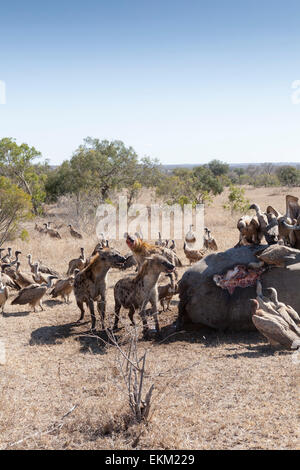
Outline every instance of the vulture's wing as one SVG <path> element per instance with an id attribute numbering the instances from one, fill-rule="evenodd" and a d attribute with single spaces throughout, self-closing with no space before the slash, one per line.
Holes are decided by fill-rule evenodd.
<path id="1" fill-rule="evenodd" d="M 24 305 L 33 301 L 35 301 L 39 299 L 43 296 L 47 289 L 47 287 L 45 286 L 41 286 L 38 284 L 33 284 L 29 286 L 24 288 L 20 291 L 18 295 L 11 303 L 13 305 Z"/>

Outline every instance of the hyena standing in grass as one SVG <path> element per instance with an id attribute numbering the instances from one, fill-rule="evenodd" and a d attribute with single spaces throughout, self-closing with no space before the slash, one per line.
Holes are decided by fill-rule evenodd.
<path id="1" fill-rule="evenodd" d="M 84 317 L 84 309 L 83 304 L 88 305 L 90 311 L 92 324 L 90 329 L 95 330 L 96 319 L 94 308 L 94 301 L 97 301 L 97 308 L 101 318 L 102 328 L 104 328 L 104 324 L 106 304 L 106 279 L 108 271 L 112 267 L 121 268 L 126 259 L 116 250 L 109 248 L 103 248 L 97 252 L 97 254 L 92 257 L 87 267 L 86 267 L 76 275 L 74 282 L 74 292 L 77 304 L 81 312 L 81 315 L 78 321 L 79 323 Z"/>
<path id="2" fill-rule="evenodd" d="M 148 326 L 145 311 L 147 303 L 150 302 L 152 307 L 151 311 L 154 317 L 156 329 L 159 332 L 158 311 L 158 294 L 157 283 L 161 272 L 172 273 L 176 267 L 161 255 L 155 255 L 152 257 L 146 259 L 141 268 L 140 271 L 135 278 L 125 277 L 117 282 L 114 289 L 115 307 L 115 317 L 114 328 L 118 329 L 119 313 L 122 306 L 129 310 L 129 317 L 133 325 L 135 324 L 133 318 L 136 309 L 139 309 L 139 313 L 142 319 L 143 325 L 143 333 L 145 337 L 148 332 Z"/>

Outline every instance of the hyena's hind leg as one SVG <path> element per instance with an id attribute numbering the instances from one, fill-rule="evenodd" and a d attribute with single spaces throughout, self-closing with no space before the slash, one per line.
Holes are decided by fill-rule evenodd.
<path id="1" fill-rule="evenodd" d="M 132 305 L 131 304 L 128 315 L 131 322 L 131 325 L 134 326 L 135 326 L 135 322 L 133 318 L 135 311 L 135 307 Z"/>
<path id="2" fill-rule="evenodd" d="M 106 307 L 106 299 L 105 295 L 102 294 L 101 297 L 101 299 L 97 301 L 97 309 L 100 315 L 102 326 L 103 329 L 105 329 L 105 325 L 104 323 L 105 319 Z"/>
<path id="3" fill-rule="evenodd" d="M 116 330 L 118 329 L 119 316 L 122 304 L 121 306 L 121 304 L 118 299 L 115 298 L 115 316 L 113 329 Z"/>
<path id="4" fill-rule="evenodd" d="M 83 301 L 77 300 L 76 298 L 76 301 L 77 305 L 80 310 L 81 314 L 80 318 L 77 320 L 77 324 L 78 323 L 83 320 L 85 312 L 84 310 Z"/>

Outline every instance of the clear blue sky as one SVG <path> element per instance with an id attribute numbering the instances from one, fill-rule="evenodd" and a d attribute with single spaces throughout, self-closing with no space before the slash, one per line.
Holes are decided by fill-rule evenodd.
<path id="1" fill-rule="evenodd" d="M 0 106 L 0 137 L 9 136 L 34 146 L 55 165 L 68 158 L 86 136 L 108 139 L 119 139 L 132 146 L 140 156 L 148 155 L 159 158 L 163 163 L 203 163 L 215 158 L 230 162 L 300 161 L 300 106 L 291 103 L 292 81 L 300 79 L 300 1 L 213 0 L 199 1 L 139 0 L 58 1 L 44 2 L 11 0 L 0 5 L 0 79 L 6 83 L 7 103 Z"/>

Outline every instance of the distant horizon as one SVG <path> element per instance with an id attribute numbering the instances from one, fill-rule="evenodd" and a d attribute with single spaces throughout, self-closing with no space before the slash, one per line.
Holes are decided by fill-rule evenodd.
<path id="1" fill-rule="evenodd" d="M 266 161 L 258 162 L 233 163 L 225 162 L 222 161 L 222 163 L 226 163 L 231 167 L 245 167 L 253 165 L 254 166 L 259 166 L 265 163 L 273 164 L 275 166 L 300 166 L 300 162 L 264 162 Z M 183 163 L 165 164 L 161 162 L 158 163 L 162 166 L 162 167 L 172 169 L 172 168 L 185 167 L 195 167 L 207 164 L 214 159 L 212 159 L 205 163 Z M 53 168 L 56 168 L 60 166 L 60 164 L 54 165 L 56 164 L 51 164 L 51 162 L 49 162 L 49 166 Z"/>
<path id="2" fill-rule="evenodd" d="M 230 167 L 235 166 L 235 167 L 244 166 L 251 166 L 249 165 L 257 166 L 261 165 L 265 163 L 273 164 L 275 166 L 291 165 L 290 166 L 296 165 L 300 165 L 300 162 L 265 162 L 267 161 L 257 162 L 234 163 L 226 162 L 219 160 L 223 163 L 227 163 Z M 185 163 L 181 164 L 161 164 L 165 167 L 172 167 L 177 166 L 175 167 L 182 166 L 199 166 L 204 164 L 202 163 Z M 213 160 L 215 159 L 213 159 L 206 163 L 206 164 Z"/>

